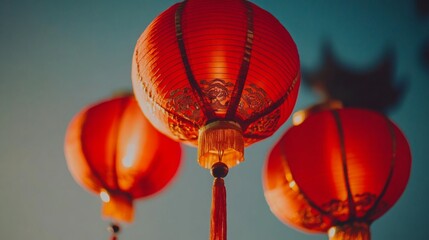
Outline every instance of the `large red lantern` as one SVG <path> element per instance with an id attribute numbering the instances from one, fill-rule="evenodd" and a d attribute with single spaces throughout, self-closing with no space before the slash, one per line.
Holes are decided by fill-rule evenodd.
<path id="1" fill-rule="evenodd" d="M 202 167 L 212 169 L 215 181 L 213 212 L 219 212 L 215 209 L 225 209 L 223 201 L 225 195 L 222 179 L 230 168 L 244 160 L 244 147 L 272 135 L 288 118 L 295 103 L 300 82 L 300 70 L 298 53 L 294 42 L 285 28 L 269 13 L 248 1 L 240 0 L 187 0 L 172 6 L 156 18 L 147 28 L 137 42 L 132 62 L 133 88 L 142 110 L 155 127 L 172 138 L 198 145 L 198 162 Z M 226 225 L 223 212 L 212 216 L 220 216 L 220 220 L 212 220 L 212 227 L 221 229 L 212 231 L 212 239 L 226 239 Z"/>
<path id="2" fill-rule="evenodd" d="M 269 13 L 250 2 L 241 0 L 188 0 L 174 5 L 157 17 L 147 28 L 138 41 L 134 53 L 132 74 L 134 90 L 138 101 L 146 116 L 161 131 L 173 138 L 199 146 L 199 162 L 203 167 L 210 168 L 214 163 L 219 161 L 219 151 L 223 152 L 222 161 L 231 167 L 243 160 L 243 147 L 272 135 L 285 121 L 289 116 L 295 103 L 300 81 L 300 70 L 298 53 L 295 44 L 286 29 Z M 222 137 L 222 141 L 215 140 Z"/>
<path id="3" fill-rule="evenodd" d="M 133 200 L 151 196 L 163 189 L 172 179 L 176 173 L 180 164 L 181 154 L 181 149 L 179 144 L 160 133 L 151 125 L 141 112 L 136 101 L 133 96 L 125 96 L 104 101 L 86 108 L 77 114 L 71 122 L 66 132 L 65 147 L 65 153 L 69 169 L 75 180 L 86 189 L 100 195 L 103 202 L 102 211 L 103 217 L 110 218 L 115 221 L 132 222 L 133 218 Z M 118 229 L 115 225 L 112 230 L 117 231 Z"/>
<path id="4" fill-rule="evenodd" d="M 273 213 L 282 221 L 294 227 L 311 232 L 328 232 L 331 239 L 370 239 L 369 225 L 392 207 L 404 191 L 410 174 L 411 158 L 409 146 L 406 139 L 400 130 L 386 117 L 373 111 L 357 109 L 339 109 L 310 114 L 302 123 L 289 129 L 273 149 L 268 159 L 263 177 L 264 190 L 266 199 Z"/>

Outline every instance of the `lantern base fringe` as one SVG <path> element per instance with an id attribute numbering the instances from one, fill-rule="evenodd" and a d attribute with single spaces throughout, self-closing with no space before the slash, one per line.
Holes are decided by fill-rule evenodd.
<path id="1" fill-rule="evenodd" d="M 368 224 L 363 222 L 354 222 L 354 223 L 337 226 L 332 227 L 328 230 L 329 240 L 371 240 L 371 237 L 370 228 Z"/>
<path id="2" fill-rule="evenodd" d="M 223 162 L 230 168 L 244 161 L 244 139 L 241 127 L 238 123 L 231 121 L 215 121 L 199 129 L 198 146 L 198 162 L 203 167 L 209 169 L 217 162 Z"/>
<path id="3" fill-rule="evenodd" d="M 134 213 L 133 204 L 131 196 L 125 193 L 121 192 L 108 192 L 109 197 L 108 201 L 103 201 L 102 208 L 102 217 L 109 219 L 114 219 L 118 221 L 127 222 L 132 222 L 134 217 Z"/>
<path id="4" fill-rule="evenodd" d="M 228 169 L 227 165 L 221 162 L 219 162 L 213 165 L 211 173 L 215 178 L 213 185 L 212 196 L 211 221 L 210 226 L 210 240 L 227 240 L 227 220 L 226 197 L 226 190 L 223 179 L 228 173 Z"/>

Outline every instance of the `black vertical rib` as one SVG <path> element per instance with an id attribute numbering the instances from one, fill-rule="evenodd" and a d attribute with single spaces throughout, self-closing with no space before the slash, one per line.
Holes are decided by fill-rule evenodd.
<path id="1" fill-rule="evenodd" d="M 235 116 L 241 98 L 248 72 L 250 63 L 251 54 L 253 43 L 254 33 L 253 14 L 253 10 L 248 1 L 243 1 L 245 5 L 246 9 L 247 23 L 247 31 L 245 44 L 243 58 L 241 65 L 236 83 L 233 90 L 231 94 L 231 99 L 226 115 L 226 119 L 233 119 Z"/>
<path id="2" fill-rule="evenodd" d="M 347 158 L 345 146 L 345 140 L 344 133 L 339 114 L 337 110 L 333 110 L 331 111 L 334 117 L 336 124 L 338 132 L 339 142 L 340 140 L 341 158 L 343 167 L 343 171 L 345 183 L 346 185 L 347 193 L 349 208 L 349 219 L 354 219 L 356 216 L 356 208 L 351 189 L 348 173 Z"/>
<path id="3" fill-rule="evenodd" d="M 175 16 L 175 22 L 176 36 L 179 48 L 186 73 L 189 83 L 196 98 L 199 99 L 198 103 L 208 120 L 215 118 L 214 110 L 210 106 L 210 105 L 204 97 L 204 93 L 203 93 L 194 76 L 189 62 L 183 37 L 182 21 L 182 17 L 183 11 L 187 1 L 183 1 L 185 2 L 180 3 L 176 11 Z"/>
<path id="4" fill-rule="evenodd" d="M 381 200 L 385 194 L 386 193 L 391 181 L 393 174 L 395 166 L 397 155 L 397 141 L 395 131 L 393 125 L 387 117 L 385 117 L 385 118 L 391 138 L 392 144 L 392 156 L 390 166 L 389 174 L 385 184 L 380 194 L 375 201 L 373 205 L 367 212 L 364 217 L 364 219 L 366 219 L 371 216 L 370 215 L 374 213 L 374 212 L 378 206 Z"/>
<path id="5" fill-rule="evenodd" d="M 311 207 L 318 211 L 320 214 L 328 218 L 334 223 L 338 222 L 338 221 L 332 214 L 327 211 L 326 211 L 320 207 L 307 196 L 299 186 L 299 184 L 294 180 L 297 186 L 299 190 L 299 194 L 301 194 L 301 195 L 310 206 Z M 289 166 L 288 165 L 285 152 L 283 147 L 282 152 L 282 166 L 284 170 L 285 173 L 287 171 L 284 169 L 288 168 L 293 179 L 294 179 L 293 176 L 292 171 L 291 171 Z M 287 178 L 286 181 L 287 183 Z"/>

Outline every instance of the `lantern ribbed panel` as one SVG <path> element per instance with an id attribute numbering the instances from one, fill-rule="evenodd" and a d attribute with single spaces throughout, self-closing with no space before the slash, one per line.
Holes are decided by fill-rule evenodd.
<path id="1" fill-rule="evenodd" d="M 134 97 L 128 96 L 113 99 L 96 104 L 83 110 L 74 117 L 67 130 L 65 142 L 65 153 L 69 169 L 75 180 L 85 188 L 97 194 L 104 192 L 109 196 L 111 205 L 104 205 L 103 212 L 106 217 L 111 217 L 119 220 L 132 221 L 132 200 L 155 194 L 166 186 L 176 174 L 180 163 L 181 151 L 180 145 L 157 131 L 142 114 Z M 169 151 L 162 150 L 166 147 Z"/>
<path id="2" fill-rule="evenodd" d="M 234 121 L 240 124 L 247 145 L 272 135 L 287 119 L 295 103 L 300 82 L 299 59 L 296 46 L 286 29 L 269 13 L 248 1 L 236 0 L 189 0 L 173 6 L 157 17 L 147 28 L 138 41 L 134 53 L 132 74 L 134 90 L 143 112 L 157 128 L 171 137 L 195 144 L 198 137 L 198 130 L 208 123 L 219 120 Z"/>
<path id="3" fill-rule="evenodd" d="M 403 134 L 391 121 L 381 114 L 367 110 L 353 109 L 341 109 L 310 114 L 301 124 L 290 128 L 273 149 L 269 157 L 264 173 L 264 181 L 265 197 L 273 213 L 284 222 L 300 229 L 308 231 L 320 231 L 325 232 L 331 227 L 353 222 L 365 222 L 369 224 L 382 215 L 394 205 L 404 191 L 410 174 L 411 158 L 409 146 Z"/>

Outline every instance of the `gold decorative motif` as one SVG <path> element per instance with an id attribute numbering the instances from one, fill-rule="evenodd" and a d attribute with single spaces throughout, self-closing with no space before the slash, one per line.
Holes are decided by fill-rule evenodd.
<path id="1" fill-rule="evenodd" d="M 302 225 L 309 229 L 317 229 L 321 228 L 324 224 L 323 217 L 318 211 L 309 206 L 307 206 L 299 213 L 300 217 L 298 218 L 302 221 Z"/>
<path id="2" fill-rule="evenodd" d="M 265 90 L 259 87 L 255 84 L 248 84 L 244 89 L 242 97 L 239 106 L 238 110 L 240 114 L 241 114 L 243 118 L 247 118 L 251 116 L 252 113 L 260 112 L 261 111 L 265 108 L 269 106 L 272 102 L 269 98 Z"/>
<path id="3" fill-rule="evenodd" d="M 318 211 L 311 206 L 307 204 L 299 213 L 302 225 L 310 229 L 322 229 L 326 227 L 323 220 L 324 216 L 327 217 L 332 217 L 339 222 L 343 221 L 347 221 L 349 218 L 349 207 L 348 200 L 342 200 L 334 199 L 322 205 L 321 209 L 326 213 L 324 214 Z M 354 195 L 354 202 L 358 216 L 364 217 L 366 212 L 369 211 L 374 204 L 377 198 L 378 197 L 374 194 L 366 192 L 367 193 L 358 194 Z M 361 219 L 364 220 L 370 220 L 368 219 Z M 359 217 L 356 218 L 359 219 Z"/>
<path id="4" fill-rule="evenodd" d="M 348 200 L 342 200 L 334 199 L 324 204 L 321 207 L 324 211 L 328 213 L 332 216 L 343 219 L 343 218 L 347 218 L 347 217 L 349 213 L 349 204 Z"/>
<path id="5" fill-rule="evenodd" d="M 194 99 L 192 90 L 189 88 L 184 88 L 182 89 L 178 89 L 171 91 L 167 99 L 166 103 L 166 107 L 169 111 L 177 113 L 182 116 L 192 120 L 200 118 L 201 113 L 200 108 L 198 104 Z"/>
<path id="6" fill-rule="evenodd" d="M 192 90 L 189 88 L 184 88 L 182 89 L 178 89 L 171 91 L 167 99 L 166 104 L 166 108 L 169 112 L 175 114 L 168 114 L 168 125 L 170 132 L 180 140 L 188 142 L 195 144 L 198 137 L 198 129 L 196 125 L 204 123 L 205 119 L 202 112 L 200 111 L 200 107 L 194 97 Z"/>
<path id="7" fill-rule="evenodd" d="M 220 112 L 225 112 L 229 104 L 230 98 L 230 94 L 234 86 L 234 84 L 230 82 L 227 82 L 221 79 L 214 79 L 210 81 L 204 80 L 200 81 L 202 91 L 214 110 L 217 112 L 222 111 Z"/>
<path id="8" fill-rule="evenodd" d="M 254 135 L 252 134 L 263 136 L 269 136 L 273 134 L 276 131 L 278 123 L 280 119 L 280 109 L 276 109 L 271 113 L 262 117 L 247 127 L 246 134 Z"/>
<path id="9" fill-rule="evenodd" d="M 365 193 L 361 194 L 356 194 L 354 199 L 355 203 L 356 211 L 358 213 L 366 212 L 365 213 L 370 210 L 370 209 L 373 205 L 375 203 L 376 199 L 377 198 L 375 194 L 368 193 Z"/>
<path id="10" fill-rule="evenodd" d="M 196 142 L 198 138 L 198 136 L 199 135 L 193 134 L 198 132 L 198 129 L 193 127 L 188 124 L 175 120 L 172 117 L 168 118 L 168 125 L 170 130 L 180 141 L 184 141 L 195 144 L 196 146 Z"/>
<path id="11" fill-rule="evenodd" d="M 265 90 L 259 87 L 255 84 L 249 84 L 244 90 L 242 98 L 240 102 L 238 110 L 240 114 L 243 119 L 247 119 L 251 117 L 255 114 L 262 111 L 270 106 L 273 102 L 269 97 Z M 253 135 L 264 136 L 264 137 L 272 135 L 277 128 L 278 123 L 280 119 L 280 111 L 281 110 L 277 109 L 269 114 L 262 117 L 251 124 L 247 128 L 245 132 L 246 135 Z"/>
<path id="12" fill-rule="evenodd" d="M 196 126 L 190 128 L 187 123 L 170 119 L 168 121 L 170 131 L 177 137 L 182 140 L 190 140 L 191 142 L 197 139 L 198 126 L 203 126 L 208 119 L 204 114 L 197 99 L 195 99 L 195 95 L 191 88 L 187 88 L 177 89 L 169 93 L 165 106 L 167 111 L 187 120 Z M 218 117 L 223 117 L 228 109 L 234 84 L 221 79 L 214 79 L 212 80 L 200 80 L 200 86 L 205 98 Z M 237 111 L 237 121 L 240 122 L 239 119 L 246 119 L 251 117 L 255 114 L 262 111 L 268 107 L 273 103 L 266 92 L 255 84 L 249 84 L 244 89 Z M 245 131 L 245 135 L 257 137 L 254 139 L 247 139 L 246 143 L 257 141 L 258 139 L 272 135 L 278 127 L 278 123 L 281 116 L 280 109 L 275 109 L 274 111 L 258 119 L 249 125 Z"/>

